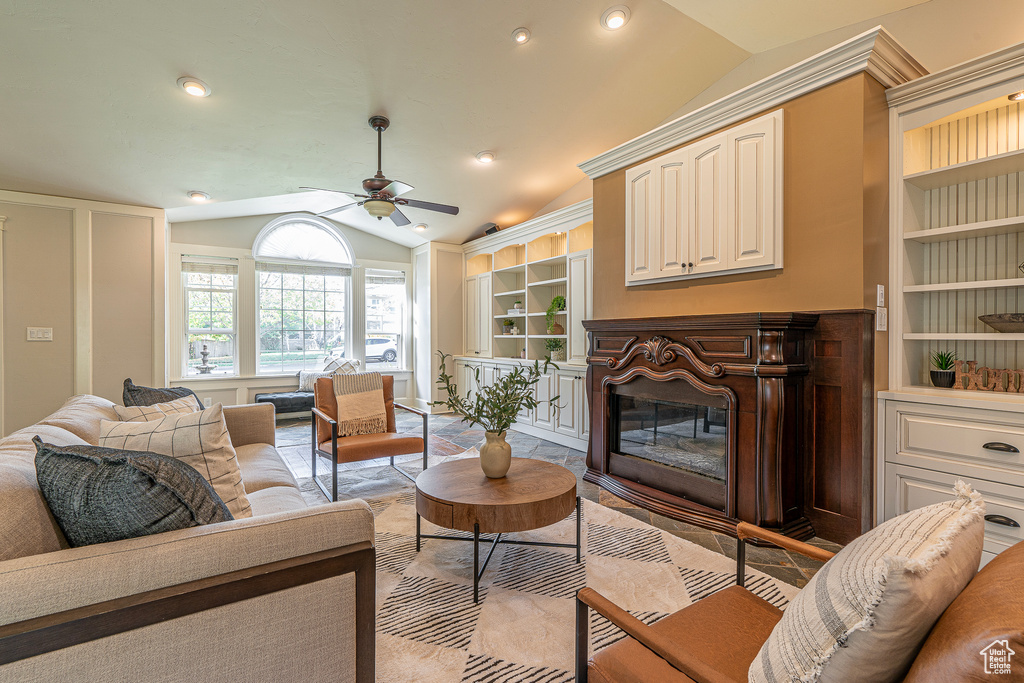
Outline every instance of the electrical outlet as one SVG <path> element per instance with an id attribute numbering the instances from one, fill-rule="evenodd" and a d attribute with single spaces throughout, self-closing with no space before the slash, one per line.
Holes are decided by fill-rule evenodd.
<path id="1" fill-rule="evenodd" d="M 876 306 L 881 307 L 885 307 L 885 289 L 884 285 L 879 284 L 877 287 L 877 297 Z"/>
<path id="2" fill-rule="evenodd" d="M 883 307 L 878 307 L 876 310 L 876 331 L 887 331 L 887 308 Z"/>
<path id="3" fill-rule="evenodd" d="M 204 407 L 205 407 L 209 408 L 212 404 L 212 397 L 206 397 L 203 399 Z"/>
<path id="4" fill-rule="evenodd" d="M 53 335 L 52 328 L 36 327 L 27 327 L 27 341 L 37 342 L 53 341 Z"/>

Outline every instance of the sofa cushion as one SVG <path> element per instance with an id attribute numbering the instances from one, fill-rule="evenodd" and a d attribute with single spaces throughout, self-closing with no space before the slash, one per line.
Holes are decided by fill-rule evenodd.
<path id="1" fill-rule="evenodd" d="M 250 499 L 253 492 L 263 489 L 276 486 L 287 486 L 298 488 L 296 480 L 274 446 L 267 444 L 250 444 L 236 447 L 236 455 L 247 495 Z"/>
<path id="2" fill-rule="evenodd" d="M 129 377 L 124 382 L 123 394 L 122 398 L 124 406 L 144 406 L 167 402 L 185 396 L 191 395 L 196 397 L 197 402 L 202 403 L 192 390 L 184 387 L 162 388 L 154 388 L 135 385 Z"/>
<path id="3" fill-rule="evenodd" d="M 36 449 L 31 439 L 38 433 L 46 441 L 59 445 L 86 444 L 84 440 L 64 429 L 49 425 L 38 424 L 18 431 L 0 440 L 0 561 L 7 560 L 60 550 L 68 545 L 41 492 L 37 481 L 34 461 Z"/>
<path id="4" fill-rule="evenodd" d="M 233 517 L 208 482 L 192 467 L 177 459 L 153 453 L 119 450 L 89 445 L 74 445 L 59 447 L 45 443 L 37 436 L 33 440 L 37 450 L 35 461 L 38 482 L 50 509 L 72 547 L 120 540 L 229 520 Z"/>
<path id="5" fill-rule="evenodd" d="M 169 415 L 160 420 L 149 422 L 101 422 L 100 446 L 128 450 L 144 450 L 181 459 L 199 471 L 210 483 L 236 519 L 248 517 L 252 515 L 233 446 L 224 423 L 222 405 L 218 404 L 200 412 Z"/>
<path id="6" fill-rule="evenodd" d="M 748 670 L 751 683 L 766 681 L 862 680 L 877 683 L 902 680 L 933 623 L 973 577 L 979 565 L 984 531 L 984 502 L 966 483 L 957 482 L 955 499 L 914 510 L 885 522 L 851 542 L 821 568 L 789 606 Z"/>
<path id="7" fill-rule="evenodd" d="M 124 421 L 141 422 L 158 420 L 170 414 L 179 414 L 196 412 L 202 409 L 194 394 L 170 401 L 146 406 L 130 406 L 124 407 L 115 405 L 113 408 L 119 420 Z"/>
<path id="8" fill-rule="evenodd" d="M 307 506 L 299 490 L 291 486 L 275 486 L 255 491 L 249 495 L 254 517 L 302 509 Z"/>
<path id="9" fill-rule="evenodd" d="M 1024 542 L 1020 542 L 1001 553 L 982 569 L 944 612 L 929 634 L 906 678 L 904 683 L 928 683 L 932 681 L 1018 680 L 1024 667 L 1024 591 L 1021 587 L 1021 569 L 1024 565 Z M 1011 670 L 1000 675 L 984 674 L 982 658 L 992 652 L 993 646 L 1015 652 L 1008 663 Z"/>
<path id="10" fill-rule="evenodd" d="M 113 409 L 115 404 L 108 400 L 97 396 L 87 395 L 78 395 L 70 398 L 57 411 L 40 421 L 38 425 L 49 425 L 62 428 L 74 434 L 86 442 L 94 445 L 98 443 L 99 435 L 99 425 L 101 420 L 118 420 L 117 416 Z"/>

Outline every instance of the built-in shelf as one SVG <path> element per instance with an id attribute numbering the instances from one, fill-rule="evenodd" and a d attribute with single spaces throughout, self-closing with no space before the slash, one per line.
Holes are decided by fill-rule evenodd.
<path id="1" fill-rule="evenodd" d="M 499 339 L 524 339 L 527 335 L 514 335 L 498 334 L 493 337 Z"/>
<path id="2" fill-rule="evenodd" d="M 561 255 L 534 261 L 530 261 L 528 265 L 533 266 L 555 265 L 560 264 L 564 264 L 566 261 L 566 255 Z"/>
<path id="3" fill-rule="evenodd" d="M 527 287 L 553 286 L 561 284 L 565 284 L 567 281 L 567 277 L 560 277 L 541 281 L 528 283 Z"/>
<path id="4" fill-rule="evenodd" d="M 494 316 L 495 319 L 518 318 L 525 317 L 525 313 L 518 313 L 516 314 L 499 314 Z"/>
<path id="5" fill-rule="evenodd" d="M 563 334 L 562 335 L 546 334 L 530 334 L 529 337 L 531 338 L 546 339 L 567 339 L 567 335 Z"/>
<path id="6" fill-rule="evenodd" d="M 904 293 L 916 293 L 989 289 L 998 289 L 1024 287 L 1024 278 L 1012 278 L 1008 279 L 975 281 L 916 285 L 906 285 L 903 289 Z"/>
<path id="7" fill-rule="evenodd" d="M 1024 333 L 1005 333 L 994 332 L 990 333 L 905 333 L 903 336 L 904 340 L 947 341 L 1024 341 Z"/>
<path id="8" fill-rule="evenodd" d="M 517 265 L 511 266 L 495 269 L 491 272 L 496 273 L 519 272 L 523 272 L 525 268 L 525 264 L 519 264 Z"/>
<path id="9" fill-rule="evenodd" d="M 923 190 L 929 190 L 1011 173 L 1024 172 L 1024 148 L 975 160 L 924 171 L 904 176 L 904 181 Z"/>
<path id="10" fill-rule="evenodd" d="M 520 289 L 503 292 L 495 292 L 493 297 L 498 297 L 520 295 L 525 295 L 526 291 L 525 289 Z"/>
<path id="11" fill-rule="evenodd" d="M 1024 216 L 1005 218 L 925 230 L 916 230 L 905 233 L 904 240 L 912 241 L 920 243 L 933 243 L 968 238 L 1001 235 L 1024 231 Z"/>
<path id="12" fill-rule="evenodd" d="M 491 360 L 514 361 L 525 362 L 528 360 L 520 357 L 514 357 L 494 356 Z"/>
<path id="13" fill-rule="evenodd" d="M 529 313 L 527 317 L 543 317 L 547 315 L 546 311 L 544 312 L 537 312 Z M 567 313 L 565 310 L 555 311 L 555 315 L 566 315 Z"/>

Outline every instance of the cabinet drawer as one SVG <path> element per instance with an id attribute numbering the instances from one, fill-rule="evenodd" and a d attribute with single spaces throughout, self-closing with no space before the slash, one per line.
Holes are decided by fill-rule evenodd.
<path id="1" fill-rule="evenodd" d="M 897 464 L 888 464 L 885 469 L 887 482 L 885 508 L 885 518 L 889 519 L 905 512 L 953 498 L 953 484 L 961 478 L 981 494 L 986 504 L 986 516 L 999 515 L 1022 525 L 1015 527 L 990 521 L 985 522 L 984 560 L 988 559 L 1018 542 L 1024 540 L 1024 488 L 990 481 L 976 479 L 953 472 L 938 472 Z"/>
<path id="2" fill-rule="evenodd" d="M 968 464 L 975 470 L 965 473 L 985 479 L 1002 481 L 1008 476 L 1014 485 L 1024 485 L 1024 415 L 965 409 L 951 409 L 940 406 L 917 406 L 902 403 L 894 412 L 896 442 L 894 453 L 887 454 L 887 460 L 932 469 L 947 469 L 948 464 Z"/>

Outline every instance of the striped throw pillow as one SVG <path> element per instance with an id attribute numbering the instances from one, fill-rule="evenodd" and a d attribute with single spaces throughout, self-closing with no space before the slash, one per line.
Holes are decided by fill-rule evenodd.
<path id="1" fill-rule="evenodd" d="M 979 495 L 963 482 L 957 482 L 953 500 L 914 510 L 887 521 L 853 541 L 824 565 L 790 604 L 748 670 L 749 683 L 804 681 L 869 681 L 876 683 L 902 680 L 933 624 L 978 571 L 983 540 L 985 506 Z"/>
<path id="2" fill-rule="evenodd" d="M 125 407 L 114 405 L 113 408 L 120 421 L 142 422 L 159 420 L 170 414 L 180 414 L 196 412 L 202 409 L 195 395 L 188 395 L 179 399 L 147 406 L 133 406 Z"/>
<path id="3" fill-rule="evenodd" d="M 176 458 L 195 468 L 209 482 L 235 519 L 252 517 L 251 507 L 246 495 L 234 449 L 224 421 L 222 404 L 218 404 L 198 412 L 168 415 L 158 420 L 145 422 L 117 422 L 105 420 L 101 422 L 99 445 L 108 448 L 152 452 Z"/>

